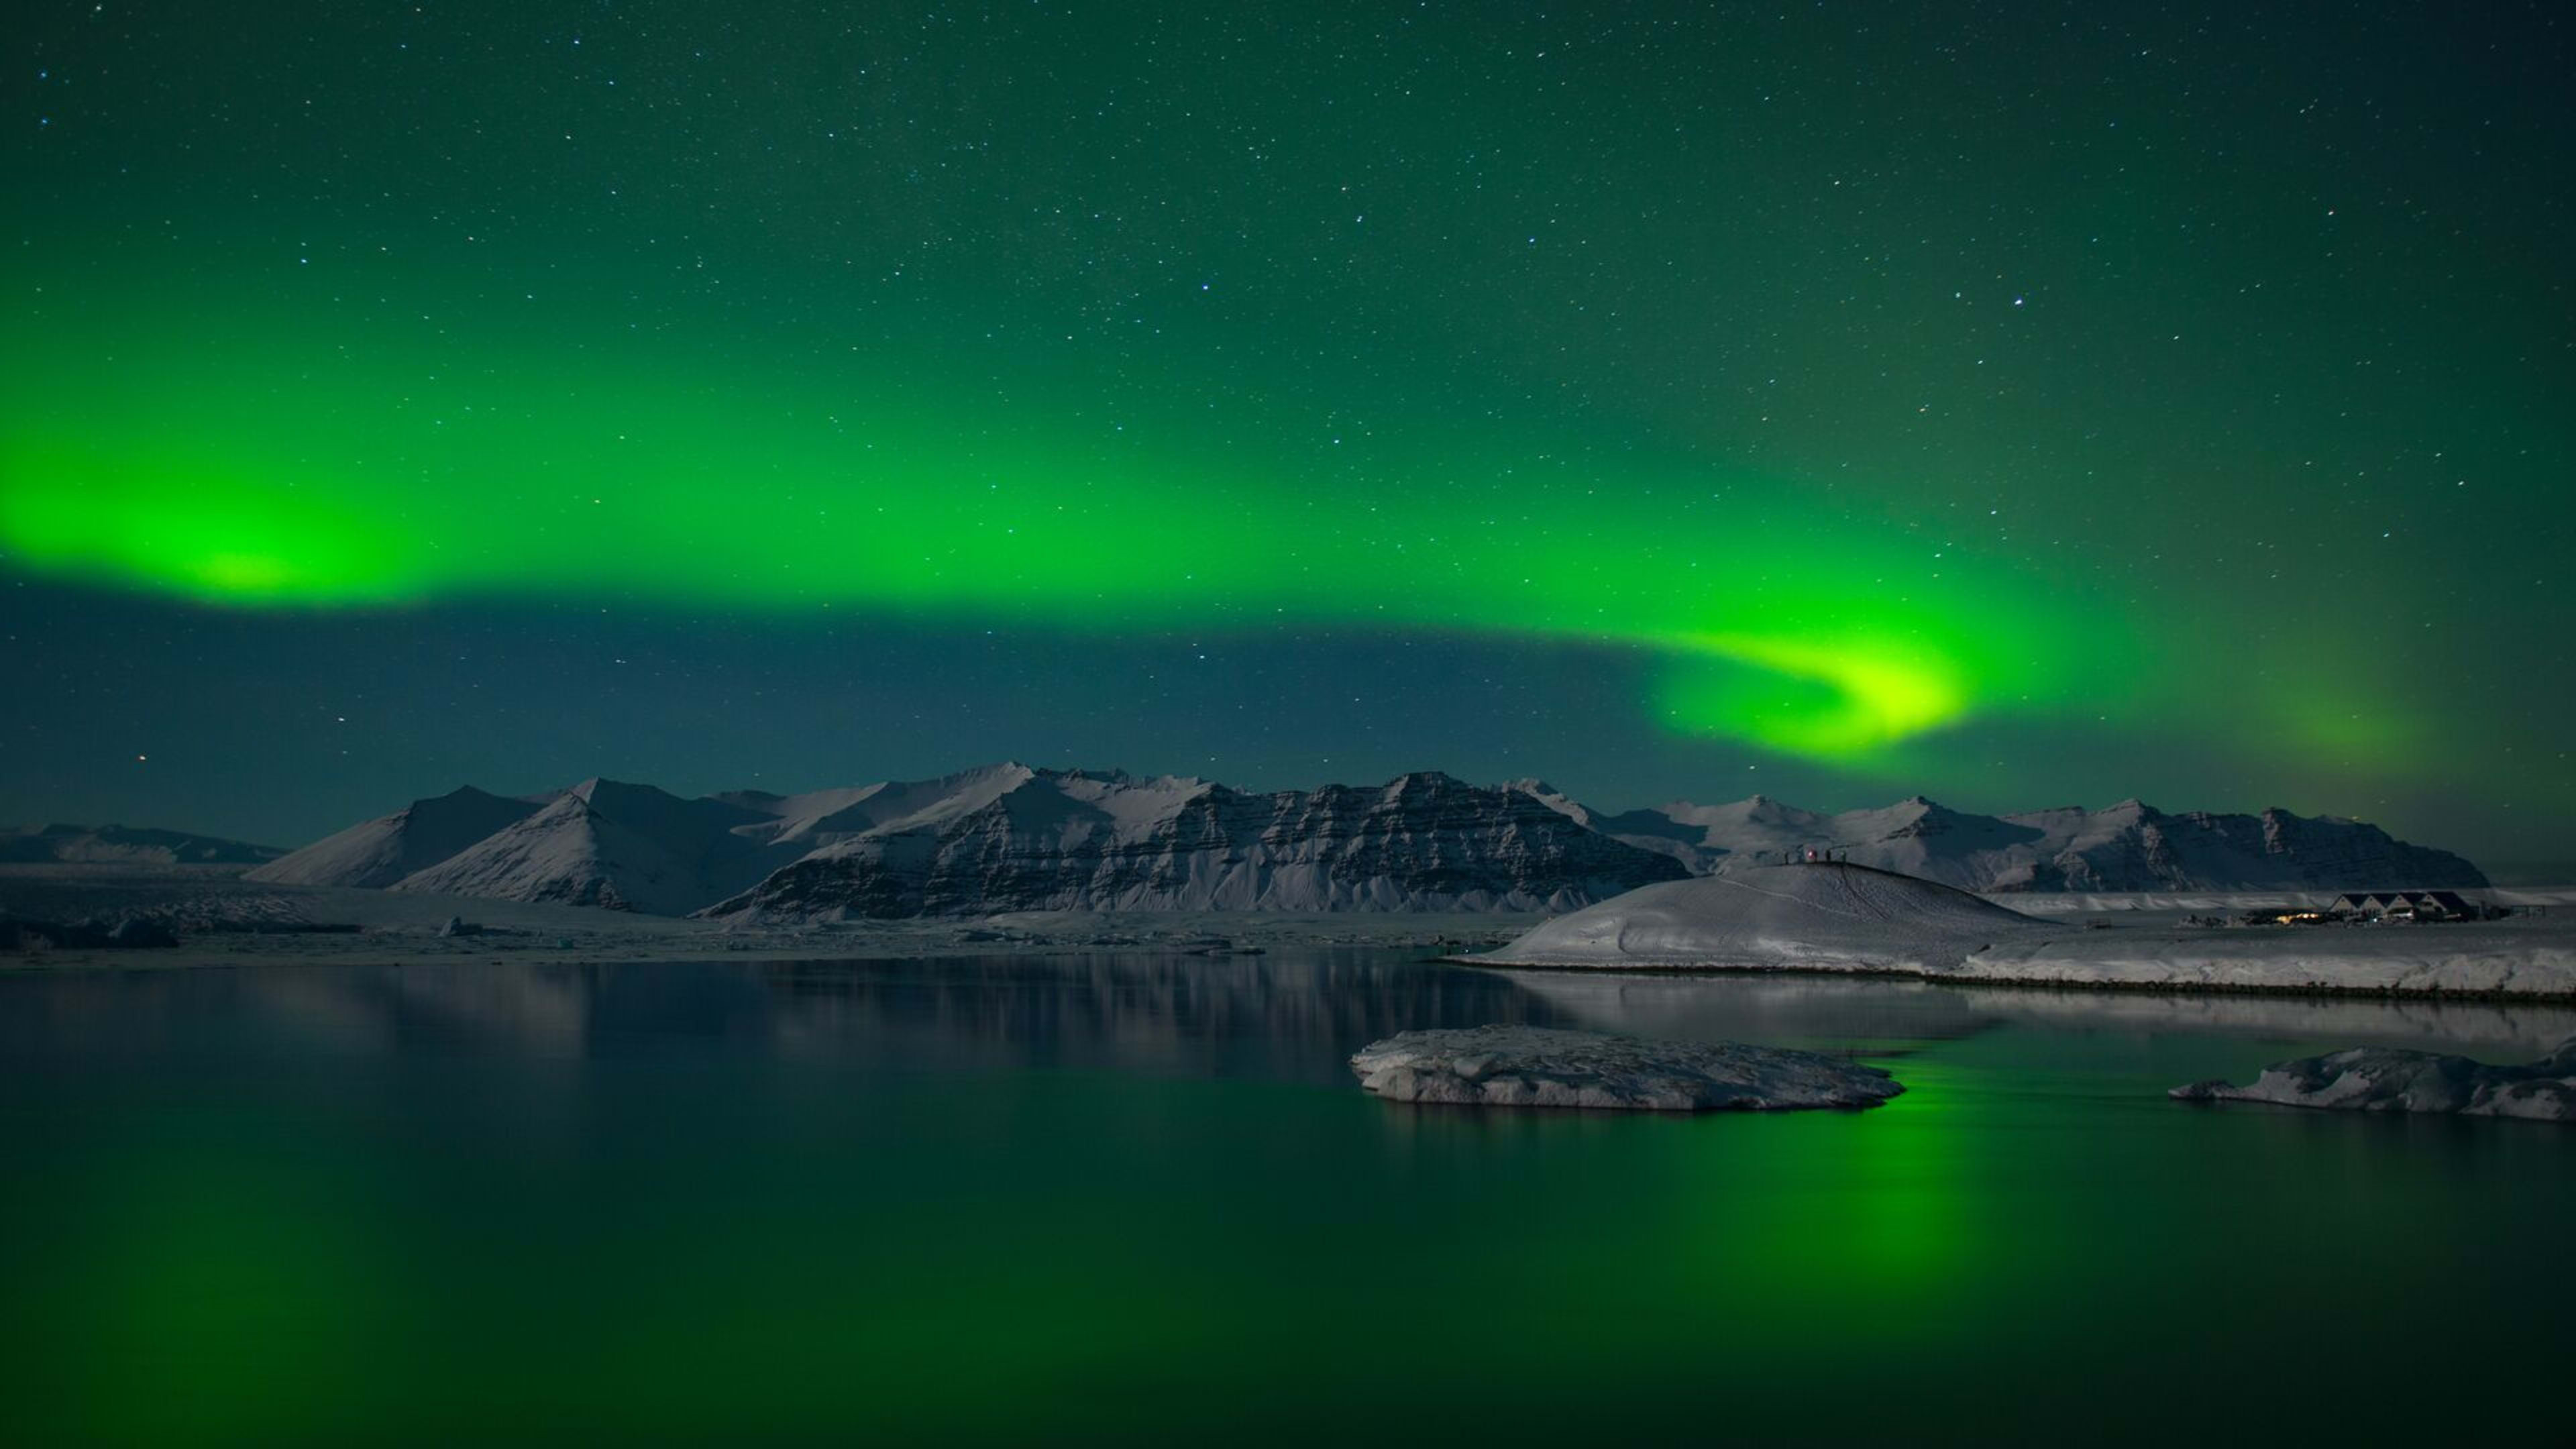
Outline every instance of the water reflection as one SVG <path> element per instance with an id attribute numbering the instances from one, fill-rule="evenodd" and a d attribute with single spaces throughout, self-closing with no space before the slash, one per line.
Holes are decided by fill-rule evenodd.
<path id="1" fill-rule="evenodd" d="M 594 964 L 494 961 L 363 967 L 256 965 L 195 971 L 71 973 L 0 978 L 0 1050 L 15 1055 L 181 1055 L 210 1048 L 293 1043 L 338 1054 L 473 1053 L 556 1060 L 668 1047 L 674 1038 L 781 1055 L 899 1066 L 1038 1067 L 1337 1077 L 1355 1046 L 1402 1029 L 1429 1025 L 1556 1021 L 1556 1009 L 1498 973 L 1420 962 L 1386 951 L 1322 951 L 1244 958 L 1150 955 L 952 958 L 926 961 Z"/>
<path id="2" fill-rule="evenodd" d="M 1641 973 L 1514 972 L 1516 984 L 1572 1022 L 1597 1030 L 1698 1039 L 1728 1038 L 1829 1048 L 1904 1039 L 1958 1039 L 2005 1024 L 2055 1031 L 2214 1036 L 2399 1046 L 2523 1061 L 2576 1034 L 2576 1007 L 2559 1004 L 2173 994 L 1996 987 L 1803 976 L 1728 978 Z"/>
<path id="3" fill-rule="evenodd" d="M 1188 956 L 1012 957 L 889 963 L 806 963 L 768 968 L 763 977 L 787 1004 L 777 1024 L 780 1042 L 813 1051 L 928 1052 L 981 1064 L 1237 1073 L 1340 1079 L 1343 1059 L 1360 1044 L 1419 1026 L 1495 1023 L 1556 1024 L 1556 1008 L 1495 973 L 1416 961 L 1385 952 L 1355 951 L 1211 960 Z"/>
<path id="4" fill-rule="evenodd" d="M 345 1054 L 438 1053 L 567 1060 L 696 1042 L 717 1049 L 868 1065 L 981 1069 L 1035 1067 L 1340 1080 L 1349 1051 L 1401 1029 L 1501 1022 L 1567 1026 L 1690 1039 L 1733 1039 L 1882 1055 L 2012 1025 L 2064 1031 L 2415 1045 L 2519 1061 L 2576 1034 L 2576 1008 L 2548 1006 L 2037 991 L 1814 977 L 1717 977 L 1490 971 L 1407 959 L 1407 954 L 1349 949 L 1231 959 L 1160 955 L 1022 956 L 867 962 L 582 964 L 467 961 L 388 967 L 261 965 L 194 971 L 87 972 L 0 977 L 0 1050 L 16 1056 L 154 1054 L 287 1045 Z"/>
<path id="5" fill-rule="evenodd" d="M 2538 1285 L 2570 1278 L 2576 1163 L 2546 1125 L 2175 1107 L 2164 1088 L 2279 1056 L 2256 1037 L 2397 1039 L 2511 1058 L 2571 1026 L 2569 1010 L 1995 991 L 1892 981 L 1497 973 L 1363 951 L 1220 959 L 1150 955 L 851 963 L 297 965 L 0 977 L 0 1395 L 21 1442 L 461 1443 L 502 1422 L 625 1442 L 1131 1441 L 1138 1403 L 1177 1439 L 1265 1427 L 1304 1439 L 1431 1409 L 1460 1438 L 1565 1442 L 1614 1411 L 1640 1435 L 1687 1440 L 1722 1422 L 1755 1439 L 1858 1438 L 1903 1422 L 1929 1438 L 2039 1439 L 2117 1411 L 2139 1439 L 2186 1440 L 2216 1421 L 2271 1437 L 2385 1438 L 2406 1420 L 2489 1403 L 2521 1414 L 2564 1357 L 2563 1311 Z M 1904 1097 L 1869 1113 L 1663 1115 L 1388 1109 L 1361 1096 L 1341 1062 L 1354 1045 L 1401 1028 L 1498 1020 L 1903 1052 Z M 2283 1386 L 2339 1384 L 2354 1342 L 2400 1342 L 2425 1323 L 2477 1323 L 2487 1350 L 2369 1397 L 2341 1424 Z"/>

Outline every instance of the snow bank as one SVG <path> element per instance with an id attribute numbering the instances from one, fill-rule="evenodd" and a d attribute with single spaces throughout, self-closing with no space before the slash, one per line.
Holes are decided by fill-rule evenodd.
<path id="1" fill-rule="evenodd" d="M 1495 965 L 1774 971 L 1788 970 L 1910 975 L 1945 981 L 2173 989 L 2576 997 L 2576 917 L 2560 913 L 2489 923 L 2362 928 L 2086 929 L 2093 917 L 2042 921 L 1929 881 L 1848 865 L 1789 865 L 1647 887 L 1547 923 L 1477 961 Z"/>
<path id="2" fill-rule="evenodd" d="M 1478 959 L 1494 964 L 1694 967 L 1933 973 L 2002 940 L 2045 939 L 2053 930 L 2038 921 L 1946 885 L 1853 864 L 1801 864 L 1747 869 L 1731 875 L 1650 885 L 1540 926 L 1502 950 Z"/>

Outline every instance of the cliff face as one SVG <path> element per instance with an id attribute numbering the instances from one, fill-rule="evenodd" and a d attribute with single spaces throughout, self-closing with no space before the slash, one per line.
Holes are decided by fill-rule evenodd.
<path id="1" fill-rule="evenodd" d="M 1687 873 L 1677 861 L 1604 836 L 1520 791 L 1472 786 L 1440 774 L 1412 774 L 1378 787 L 1253 794 L 1214 784 L 1039 771 L 1020 787 L 957 818 L 846 839 L 781 868 L 753 889 L 708 908 L 706 915 L 809 919 L 1045 909 L 1299 910 L 1564 909 Z"/>

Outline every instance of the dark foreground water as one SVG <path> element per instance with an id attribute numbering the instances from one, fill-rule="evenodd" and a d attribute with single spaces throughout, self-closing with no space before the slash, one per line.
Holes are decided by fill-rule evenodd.
<path id="1" fill-rule="evenodd" d="M 2576 1129 L 2169 1104 L 2166 1086 L 2367 1039 L 2520 1059 L 2576 1025 L 2566 1012 L 2098 997 L 1821 980 L 1676 981 L 1495 974 L 1357 953 L 1233 961 L 1148 958 L 829 964 L 315 966 L 0 977 L 0 1429 L 5 1442 L 960 1441 L 1718 1442 L 1731 1439 L 2301 1441 L 2556 1432 L 2576 1331 Z M 1852 1050 L 1897 1072 L 1909 1094 L 1864 1115 L 1499 1114 L 1385 1105 L 1358 1092 L 1341 1058 L 1392 1030 L 1504 1019 Z"/>

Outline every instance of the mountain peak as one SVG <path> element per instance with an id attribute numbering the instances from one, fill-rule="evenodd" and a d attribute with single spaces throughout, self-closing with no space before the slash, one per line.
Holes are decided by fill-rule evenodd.
<path id="1" fill-rule="evenodd" d="M 622 781 L 594 775 L 563 792 L 594 801 L 601 797 L 628 794 L 675 799 L 682 798 L 651 784 Z"/>
<path id="2" fill-rule="evenodd" d="M 2376 826 L 2287 813 L 2167 815 L 2132 799 L 2098 812 L 2073 808 L 2000 817 L 1958 812 L 1918 793 L 1888 806 L 1820 815 L 1759 793 L 1736 803 L 1597 813 L 1535 776 L 1483 787 L 1436 769 L 1405 772 L 1382 784 L 1246 793 L 1193 777 L 1031 767 L 1010 759 L 943 777 L 775 796 L 753 791 L 685 800 L 655 786 L 596 777 L 542 798 L 509 800 L 466 786 L 348 830 L 252 872 L 257 879 L 434 890 L 682 912 L 704 906 L 798 917 L 1047 909 L 1558 909 L 1653 880 L 1818 852 L 1975 891 L 2188 891 L 2477 887 L 2485 877 L 2460 857 L 2394 840 Z"/>

